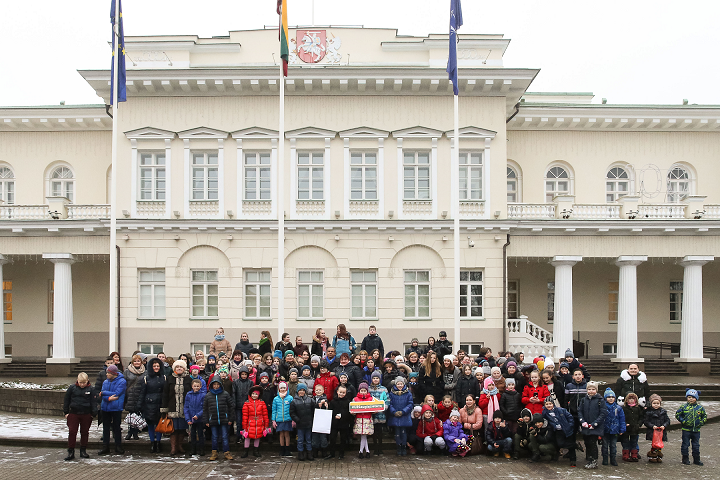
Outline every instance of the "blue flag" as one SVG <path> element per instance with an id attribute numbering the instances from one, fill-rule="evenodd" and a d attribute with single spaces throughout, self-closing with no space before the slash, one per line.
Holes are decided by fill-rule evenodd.
<path id="1" fill-rule="evenodd" d="M 115 33 L 115 26 L 116 22 L 115 13 L 116 6 L 115 5 L 116 0 L 111 0 L 111 11 L 110 16 L 113 29 L 112 41 L 113 55 L 118 54 L 118 89 L 117 93 L 119 102 L 126 102 L 126 73 L 125 48 L 122 13 L 121 0 L 117 0 L 119 4 L 119 13 L 118 34 L 117 39 Z M 114 58 L 111 62 L 111 92 L 110 103 L 112 106 L 115 96 L 114 73 Z M 119 40 L 119 44 L 116 48 L 116 40 Z"/>
<path id="2" fill-rule="evenodd" d="M 450 0 L 450 17 L 449 40 L 449 54 L 447 68 L 446 70 L 453 85 L 453 89 L 454 95 L 459 95 L 458 86 L 457 48 L 457 31 L 463 24 L 461 5 L 461 0 Z"/>

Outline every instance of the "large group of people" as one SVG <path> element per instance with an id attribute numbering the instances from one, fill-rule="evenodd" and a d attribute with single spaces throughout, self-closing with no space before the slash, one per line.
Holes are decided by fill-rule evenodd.
<path id="1" fill-rule="evenodd" d="M 163 453 L 163 436 L 169 437 L 170 455 L 206 455 L 206 443 L 211 443 L 209 460 L 232 459 L 230 440 L 233 436 L 243 458 L 250 454 L 260 458 L 260 442 L 279 442 L 281 456 L 292 456 L 293 445 L 299 461 L 343 458 L 354 437 L 359 440 L 358 458 L 368 458 L 372 454 L 383 455 L 383 436 L 394 437 L 397 456 L 441 454 L 458 457 L 483 454 L 541 462 L 567 460 L 576 467 L 577 451 L 585 452 L 585 468 L 595 469 L 602 456 L 602 465 L 617 465 L 617 445 L 620 441 L 622 461 L 640 462 L 639 429 L 646 427 L 646 439 L 651 441 L 648 462 L 662 463 L 662 448 L 670 421 L 659 394 L 652 394 L 645 374 L 634 364 L 629 365 L 614 384 L 602 390 L 569 348 L 562 359 L 541 356 L 527 360 L 522 352 L 502 352 L 496 356 L 490 348 L 483 348 L 477 358 L 453 347 L 444 330 L 423 345 L 414 337 L 405 352 L 387 351 L 374 325 L 359 345 L 342 323 L 331 338 L 319 327 L 308 346 L 299 335 L 293 344 L 287 332 L 274 346 L 271 334 L 264 330 L 255 346 L 245 332 L 234 348 L 221 327 L 217 329 L 207 355 L 202 351 L 181 354 L 175 359 L 160 353 L 154 356 L 135 351 L 126 369 L 117 351 L 108 356 L 94 386 L 84 372 L 66 392 L 64 408 L 69 429 L 68 460 L 74 459 L 77 431 L 81 433 L 80 457 L 87 458 L 88 431 L 95 414 L 103 424 L 103 447 L 99 455 L 109 454 L 111 432 L 116 453 L 122 454 L 122 424 L 127 424 L 126 441 L 138 440 L 146 425 L 152 453 Z M 687 402 L 675 414 L 682 424 L 682 462 L 688 464 L 690 443 L 694 463 L 700 466 L 699 429 L 708 420 L 696 390 L 687 389 Z M 330 410 L 330 433 L 312 428 L 317 410 Z M 351 405 L 367 403 L 384 404 L 383 410 L 351 412 Z"/>

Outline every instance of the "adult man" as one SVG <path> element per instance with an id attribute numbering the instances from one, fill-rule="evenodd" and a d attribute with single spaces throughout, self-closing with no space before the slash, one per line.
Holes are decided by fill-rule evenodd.
<path id="1" fill-rule="evenodd" d="M 167 361 L 167 358 L 165 352 L 161 352 L 157 354 L 157 358 L 162 361 L 163 365 L 164 373 L 164 375 L 168 376 L 172 374 L 172 368 Z"/>
<path id="2" fill-rule="evenodd" d="M 443 359 L 446 355 L 451 355 L 453 350 L 452 346 L 453 346 L 452 342 L 447 339 L 447 335 L 445 331 L 439 331 L 439 339 L 436 343 L 436 347 L 439 360 Z"/>
<path id="3" fill-rule="evenodd" d="M 235 345 L 235 350 L 240 350 L 243 354 L 245 359 L 247 359 L 249 355 L 250 351 L 253 347 L 253 344 L 249 340 L 249 336 L 246 331 L 241 334 L 241 341 Z"/>
<path id="4" fill-rule="evenodd" d="M 363 339 L 361 346 L 361 350 L 365 350 L 369 354 L 375 349 L 379 350 L 381 359 L 384 358 L 384 346 L 382 340 L 377 333 L 376 328 L 373 324 L 369 328 L 369 332 L 367 336 Z"/>
<path id="5" fill-rule="evenodd" d="M 326 359 L 328 363 L 328 367 L 329 371 L 333 372 L 336 367 L 340 366 L 339 359 L 336 355 L 336 351 L 334 347 L 328 346 L 326 351 L 326 355 L 325 359 Z"/>
<path id="6" fill-rule="evenodd" d="M 308 346 L 303 344 L 302 337 L 300 336 L 296 336 L 296 343 L 293 349 L 294 352 L 296 357 L 300 357 L 303 353 L 307 351 L 309 355 L 309 350 Z"/>

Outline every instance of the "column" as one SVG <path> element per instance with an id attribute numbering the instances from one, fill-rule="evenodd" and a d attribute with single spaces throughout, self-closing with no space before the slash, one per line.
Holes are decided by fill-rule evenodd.
<path id="1" fill-rule="evenodd" d="M 2 289 L 3 281 L 4 281 L 3 274 L 3 265 L 9 262 L 1 253 L 0 256 L 0 363 L 10 363 L 12 358 L 6 358 L 5 355 L 4 323 L 4 294 Z"/>
<path id="2" fill-rule="evenodd" d="M 68 375 L 73 363 L 79 363 L 79 359 L 75 358 L 74 341 L 73 314 L 72 283 L 71 266 L 76 261 L 70 253 L 50 253 L 43 254 L 43 258 L 51 261 L 54 265 L 54 274 L 53 345 L 53 356 L 45 361 L 55 366 L 48 365 L 47 369 L 50 376 L 61 375 L 66 369 Z M 61 364 L 65 368 L 60 368 Z"/>
<path id="3" fill-rule="evenodd" d="M 582 256 L 555 256 L 550 263 L 555 269 L 555 285 L 553 335 L 555 347 L 554 358 L 562 358 L 567 348 L 573 349 L 573 303 L 572 280 L 572 268 L 577 262 L 582 261 Z"/>
<path id="4" fill-rule="evenodd" d="M 638 358 L 637 321 L 637 278 L 636 267 L 647 260 L 648 256 L 620 256 L 615 263 L 619 268 L 618 322 L 617 327 L 617 356 L 610 361 L 621 363 L 643 363 L 644 359 Z"/>
<path id="5" fill-rule="evenodd" d="M 702 295 L 702 265 L 714 260 L 714 256 L 685 256 L 680 263 L 684 268 L 680 356 L 675 362 L 685 363 L 689 374 L 696 375 L 709 374 L 710 359 L 703 358 L 703 318 Z"/>

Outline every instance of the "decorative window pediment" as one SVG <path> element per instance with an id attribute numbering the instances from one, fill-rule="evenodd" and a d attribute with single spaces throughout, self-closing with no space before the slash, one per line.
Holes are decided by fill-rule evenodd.
<path id="1" fill-rule="evenodd" d="M 165 130 L 152 127 L 144 127 L 142 128 L 125 132 L 126 137 L 129 139 L 173 139 L 175 136 L 175 132 Z"/>
<path id="2" fill-rule="evenodd" d="M 193 129 L 178 132 L 178 137 L 182 139 L 224 139 L 228 137 L 228 132 L 223 131 L 206 127 L 198 127 Z"/>
<path id="3" fill-rule="evenodd" d="M 496 135 L 497 132 L 479 127 L 469 126 L 468 127 L 460 128 L 459 133 L 460 139 L 467 138 L 471 138 L 476 139 L 480 138 L 483 139 L 488 138 L 493 139 Z M 446 136 L 451 139 L 455 138 L 454 137 L 454 130 L 450 130 L 445 132 Z"/>
<path id="4" fill-rule="evenodd" d="M 232 138 L 237 139 L 278 139 L 278 131 L 264 128 L 260 127 L 251 127 L 244 129 L 235 131 L 231 133 Z"/>
<path id="5" fill-rule="evenodd" d="M 373 139 L 378 138 L 387 138 L 390 132 L 384 130 L 376 129 L 368 127 L 360 127 L 352 129 L 346 130 L 339 132 L 340 138 L 369 138 Z"/>
<path id="6" fill-rule="evenodd" d="M 313 127 L 307 127 L 305 128 L 297 129 L 286 132 L 286 138 L 293 139 L 305 138 L 318 139 L 333 138 L 336 136 L 336 132 L 334 131 Z"/>
<path id="7" fill-rule="evenodd" d="M 439 138 L 443 135 L 442 131 L 421 126 L 417 126 L 409 128 L 391 132 L 395 138 Z"/>

